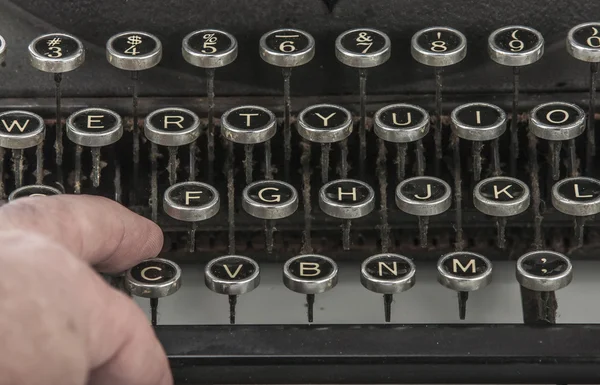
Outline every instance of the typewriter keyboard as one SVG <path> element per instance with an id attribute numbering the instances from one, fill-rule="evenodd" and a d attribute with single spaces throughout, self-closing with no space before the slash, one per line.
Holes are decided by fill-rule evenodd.
<path id="1" fill-rule="evenodd" d="M 596 294 L 598 222 L 595 217 L 600 211 L 600 178 L 596 135 L 596 80 L 600 58 L 600 22 L 575 26 L 566 37 L 566 55 L 589 64 L 589 94 L 574 93 L 571 99 L 549 93 L 520 93 L 521 70 L 543 60 L 544 38 L 536 29 L 511 25 L 490 34 L 487 49 L 498 70 L 511 74 L 513 92 L 500 94 L 445 94 L 444 70 L 457 66 L 467 56 L 468 36 L 451 27 L 430 27 L 414 33 L 410 47 L 398 46 L 382 30 L 363 28 L 348 30 L 335 39 L 335 55 L 341 68 L 352 67 L 354 76 L 344 80 L 357 84 L 354 95 L 294 96 L 294 82 L 311 82 L 295 74 L 298 67 L 307 66 L 320 51 L 309 31 L 287 28 L 266 32 L 256 44 L 257 57 L 239 58 L 236 38 L 225 31 L 209 29 L 192 32 L 181 41 L 182 60 L 197 68 L 207 87 L 194 98 L 144 96 L 144 85 L 150 83 L 164 53 L 161 41 L 149 32 L 133 31 L 116 34 L 106 42 L 106 58 L 116 72 L 125 71 L 131 77 L 130 98 L 76 99 L 61 96 L 61 88 L 73 71 L 85 71 L 85 46 L 77 37 L 58 32 L 40 36 L 29 44 L 30 70 L 47 72 L 57 97 L 19 106 L 7 98 L 0 117 L 0 198 L 10 201 L 32 195 L 91 194 L 107 196 L 161 225 L 166 239 L 160 258 L 146 261 L 117 277 L 106 278 L 138 300 L 154 325 L 160 325 L 257 324 L 443 324 L 450 323 L 551 325 L 555 323 L 600 323 Z M 393 55 L 411 55 L 436 83 L 435 93 L 387 97 L 370 88 L 368 78 Z M 254 59 L 281 73 L 281 96 L 218 96 L 219 68 Z M 25 49 L 0 39 L 0 59 L 9 60 L 11 50 Z"/>

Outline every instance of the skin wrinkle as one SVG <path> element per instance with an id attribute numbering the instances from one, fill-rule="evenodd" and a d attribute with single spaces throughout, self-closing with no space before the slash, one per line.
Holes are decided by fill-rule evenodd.
<path id="1" fill-rule="evenodd" d="M 82 196 L 56 197 L 25 198 L 0 207 L 0 265 L 7 276 L 0 281 L 0 345 L 3 351 L 11 351 L 11 356 L 0 356 L 0 385 L 169 385 L 173 383 L 166 356 L 143 312 L 131 299 L 109 286 L 87 263 L 93 263 L 108 271 L 119 271 L 130 267 L 140 260 L 156 256 L 162 247 L 162 232 L 155 224 L 106 199 Z"/>

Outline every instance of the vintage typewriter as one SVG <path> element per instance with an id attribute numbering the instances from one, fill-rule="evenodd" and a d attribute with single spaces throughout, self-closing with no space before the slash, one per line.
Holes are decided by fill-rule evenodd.
<path id="1" fill-rule="evenodd" d="M 0 93 L 0 198 L 11 200 L 35 194 L 94 194 L 106 196 L 155 221 L 164 229 L 165 247 L 159 259 L 146 261 L 110 282 L 133 296 L 145 308 L 168 355 L 177 383 L 593 383 L 600 380 L 600 334 L 597 289 L 598 215 L 600 203 L 600 157 L 596 135 L 596 81 L 600 51 L 600 3 L 592 1 L 395 1 L 315 0 L 64 2 L 0 0 Z"/>

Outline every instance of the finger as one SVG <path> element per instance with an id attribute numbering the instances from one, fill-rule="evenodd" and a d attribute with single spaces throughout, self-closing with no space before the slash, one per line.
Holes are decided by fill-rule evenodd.
<path id="1" fill-rule="evenodd" d="M 154 257 L 160 252 L 163 242 L 162 231 L 156 224 L 136 214 L 117 203 L 103 197 L 89 196 L 58 195 L 47 197 L 32 197 L 20 199 L 0 207 L 0 230 L 20 230 L 45 236 L 61 244 L 75 255 L 95 266 L 98 270 L 111 273 L 124 271 L 141 260 Z"/>
<path id="2" fill-rule="evenodd" d="M 0 361 L 0 374 L 18 373 L 17 381 L 10 384 L 81 384 L 86 376 L 91 384 L 132 385 L 172 385 L 172 380 L 168 363 L 163 350 L 139 307 L 124 295 L 111 288 L 84 262 L 72 256 L 68 250 L 47 238 L 33 234 L 12 231 L 0 234 L 0 264 L 7 273 L 0 283 L 0 307 L 3 315 L 0 319 L 0 335 L 5 351 L 10 352 L 9 359 L 10 366 L 3 368 L 4 359 Z"/>

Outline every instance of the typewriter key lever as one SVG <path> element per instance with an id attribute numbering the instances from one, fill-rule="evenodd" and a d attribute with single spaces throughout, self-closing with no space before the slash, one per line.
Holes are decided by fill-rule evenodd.
<path id="1" fill-rule="evenodd" d="M 136 204 L 136 192 L 139 188 L 140 143 L 138 121 L 138 83 L 139 71 L 149 69 L 155 67 L 160 61 L 162 57 L 162 45 L 159 39 L 155 36 L 146 32 L 134 31 L 120 33 L 111 37 L 106 44 L 106 57 L 109 63 L 115 67 L 123 70 L 130 71 L 132 82 L 132 117 L 133 149 L 133 187 L 130 194 L 130 204 Z"/>
<path id="2" fill-rule="evenodd" d="M 513 95 L 512 114 L 510 132 L 511 130 L 510 153 L 510 174 L 514 176 L 517 170 L 517 160 L 519 156 L 518 131 L 519 99 L 519 85 L 520 67 L 532 64 L 538 61 L 543 56 L 544 50 L 544 40 L 542 35 L 536 30 L 532 28 L 524 26 L 506 26 L 495 31 L 489 36 L 488 43 L 488 52 L 492 60 L 501 65 L 513 67 Z"/>
<path id="3" fill-rule="evenodd" d="M 554 180 L 560 179 L 560 154 L 563 141 L 568 141 L 569 151 L 569 174 L 573 176 L 577 169 L 577 162 L 575 150 L 575 138 L 582 134 L 586 126 L 585 113 L 581 108 L 574 104 L 561 102 L 551 102 L 537 106 L 531 111 L 530 116 L 529 128 L 536 137 L 549 141 L 551 160 L 552 175 Z"/>
<path id="4" fill-rule="evenodd" d="M 260 272 L 259 265 L 252 259 L 244 256 L 228 255 L 211 260 L 207 265 L 205 269 L 205 283 L 208 288 L 214 292 L 221 294 L 228 295 L 230 308 L 230 324 L 235 324 L 236 320 L 236 312 L 237 296 L 250 292 L 256 288 L 260 282 Z"/>
<path id="5" fill-rule="evenodd" d="M 5 39 L 0 35 L 0 64 L 4 63 L 6 58 L 6 49 L 7 47 Z"/>
<path id="6" fill-rule="evenodd" d="M 427 227 L 422 219 L 441 214 L 447 211 L 450 207 L 452 203 L 451 188 L 449 184 L 442 180 L 437 178 L 426 176 L 420 176 L 407 179 L 403 181 L 397 186 L 395 196 L 396 204 L 400 210 L 409 214 L 418 216 L 420 225 L 420 238 L 422 246 L 427 245 Z"/>
<path id="7" fill-rule="evenodd" d="M 243 196 L 242 207 L 246 212 L 254 217 L 265 220 L 265 239 L 267 252 L 271 253 L 273 249 L 273 224 L 274 220 L 281 219 L 291 216 L 298 209 L 298 195 L 296 189 L 291 185 L 282 181 L 272 180 L 264 180 L 252 183 L 243 190 Z"/>
<path id="8" fill-rule="evenodd" d="M 82 65 L 85 59 L 85 51 L 80 40 L 71 35 L 59 33 L 54 33 L 37 37 L 28 46 L 30 62 L 33 67 L 41 71 L 53 74 L 56 88 L 55 92 L 56 106 L 56 139 L 55 143 L 57 174 L 57 180 L 62 186 L 63 182 L 62 169 L 63 147 L 62 138 L 63 134 L 62 127 L 61 98 L 61 84 L 63 73 L 73 71 Z"/>
<path id="9" fill-rule="evenodd" d="M 288 181 L 290 177 L 291 145 L 291 105 L 290 84 L 291 72 L 292 68 L 306 64 L 311 61 L 315 53 L 315 42 L 312 36 L 308 33 L 304 31 L 295 29 L 279 29 L 268 32 L 261 37 L 259 45 L 259 52 L 262 59 L 266 62 L 275 66 L 282 67 L 282 71 L 284 82 L 284 179 Z"/>
<path id="10" fill-rule="evenodd" d="M 158 177 L 157 162 L 159 154 L 158 151 L 158 145 L 164 146 L 168 147 L 169 155 L 169 160 L 167 168 L 169 176 L 169 183 L 172 187 L 177 181 L 177 175 L 178 161 L 177 157 L 178 147 L 194 143 L 200 135 L 200 124 L 198 116 L 191 111 L 183 108 L 168 107 L 154 111 L 147 116 L 144 123 L 144 133 L 146 137 L 151 143 L 151 152 L 150 156 L 151 164 L 151 196 L 152 218 L 156 223 L 158 216 Z"/>
<path id="11" fill-rule="evenodd" d="M 411 42 L 411 53 L 414 59 L 420 63 L 435 68 L 436 95 L 435 99 L 436 103 L 436 125 L 434 128 L 435 156 L 435 175 L 439 177 L 440 169 L 440 162 L 443 153 L 442 148 L 442 123 L 441 119 L 442 115 L 442 71 L 443 67 L 452 65 L 461 61 L 465 58 L 467 51 L 467 42 L 466 38 L 462 33 L 455 29 L 446 27 L 431 27 L 419 31 L 413 35 Z"/>
<path id="12" fill-rule="evenodd" d="M 360 150 L 359 174 L 361 178 L 365 178 L 366 166 L 367 148 L 366 129 L 366 92 L 367 70 L 374 67 L 384 64 L 391 57 L 391 43 L 389 37 L 384 33 L 378 30 L 366 28 L 360 28 L 347 31 L 338 36 L 335 43 L 336 56 L 339 61 L 347 66 L 359 68 L 360 116 L 359 135 L 360 143 L 359 152 Z"/>
<path id="13" fill-rule="evenodd" d="M 48 196 L 59 195 L 63 193 L 58 189 L 50 186 L 44 185 L 27 185 L 14 190 L 8 197 L 8 201 L 11 202 L 17 199 L 29 197 Z"/>
<path id="14" fill-rule="evenodd" d="M 572 177 L 560 181 L 555 184 L 552 189 L 552 204 L 558 211 L 575 217 L 575 222 L 576 236 L 579 246 L 583 246 L 584 232 L 584 226 L 586 218 L 600 213 L 600 181 L 596 179 L 585 177 Z"/>
<path id="15" fill-rule="evenodd" d="M 343 219 L 343 234 L 342 241 L 344 250 L 350 250 L 350 233 L 351 219 L 355 219 L 366 216 L 373 211 L 375 204 L 375 199 L 374 190 L 366 183 L 358 180 L 348 179 L 338 179 L 330 182 L 324 185 L 319 192 L 319 206 L 324 213 L 332 217 Z"/>
<path id="16" fill-rule="evenodd" d="M 189 235 L 189 252 L 195 251 L 195 236 L 197 223 L 214 217 L 218 213 L 220 206 L 220 201 L 218 191 L 213 187 L 205 183 L 192 181 L 178 183 L 170 187 L 164 192 L 163 205 L 164 211 L 171 217 L 178 220 L 191 223 L 191 228 L 188 233 Z"/>
<path id="17" fill-rule="evenodd" d="M 361 264 L 361 283 L 367 289 L 376 293 L 383 294 L 384 298 L 384 308 L 385 322 L 391 322 L 391 308 L 393 300 L 393 295 L 399 293 L 406 291 L 413 287 L 415 283 L 415 278 L 416 268 L 413 262 L 408 258 L 404 256 L 396 254 L 378 254 L 368 258 Z"/>
<path id="18" fill-rule="evenodd" d="M 470 252 L 461 251 L 449 253 L 441 257 L 437 264 L 438 276 L 438 282 L 449 289 L 458 291 L 459 313 L 460 320 L 464 320 L 466 316 L 466 305 L 468 298 L 469 292 L 481 289 L 489 285 L 492 280 L 492 265 L 491 261 L 482 255 Z"/>
<path id="19" fill-rule="evenodd" d="M 76 153 L 75 188 L 75 193 L 80 193 L 81 187 L 81 146 L 91 147 L 92 159 L 92 182 L 95 189 L 100 185 L 101 173 L 101 153 L 100 147 L 107 146 L 116 143 L 122 136 L 123 132 L 122 119 L 118 114 L 110 110 L 99 108 L 89 108 L 83 110 L 77 111 L 68 118 L 66 123 L 67 137 L 77 145 Z"/>
<path id="20" fill-rule="evenodd" d="M 586 146 L 586 169 L 587 173 L 592 172 L 594 164 L 593 160 L 596 153 L 595 127 L 596 83 L 600 58 L 600 23 L 593 22 L 577 25 L 569 31 L 566 43 L 567 51 L 575 58 L 582 61 L 590 63 L 590 80 L 588 118 L 588 126 Z"/>
<path id="21" fill-rule="evenodd" d="M 209 182 L 213 183 L 214 173 L 215 146 L 214 141 L 214 114 L 215 102 L 214 81 L 216 68 L 223 67 L 231 63 L 237 58 L 238 52 L 238 46 L 235 37 L 228 33 L 223 31 L 211 29 L 205 29 L 192 32 L 183 39 L 182 46 L 182 55 L 187 62 L 195 66 L 206 70 L 207 103 L 208 103 L 208 121 L 207 130 L 208 170 L 207 174 Z M 196 176 L 196 147 L 191 145 L 190 152 L 191 180 L 195 180 Z"/>
<path id="22" fill-rule="evenodd" d="M 482 180 L 475 186 L 473 196 L 474 206 L 481 212 L 487 215 L 498 217 L 497 224 L 497 229 L 498 233 L 497 238 L 498 248 L 505 249 L 505 237 L 506 217 L 514 216 L 522 213 L 526 211 L 530 204 L 530 192 L 528 186 L 520 180 L 509 177 L 499 176 Z"/>
<path id="23" fill-rule="evenodd" d="M 339 106 L 328 104 L 321 104 L 311 106 L 305 109 L 299 114 L 297 126 L 297 130 L 301 137 L 311 142 L 321 143 L 321 182 L 326 184 L 329 180 L 329 170 L 331 143 L 340 142 L 349 137 L 352 132 L 352 117 L 350 112 L 346 109 Z M 341 161 L 346 162 L 346 158 Z"/>
<path id="24" fill-rule="evenodd" d="M 165 297 L 171 295 L 178 291 L 181 285 L 181 277 L 182 273 L 180 267 L 172 261 L 160 258 L 153 258 L 141 262 L 127 271 L 127 287 L 130 293 L 136 296 L 150 299 L 152 325 L 157 326 L 157 318 L 158 298 Z"/>
<path id="25" fill-rule="evenodd" d="M 23 184 L 24 159 L 23 150 L 27 148 L 38 146 L 43 142 L 45 134 L 45 125 L 44 121 L 40 116 L 30 112 L 17 110 L 0 113 L 0 149 L 8 148 L 12 150 L 12 168 L 15 180 L 15 187 L 19 189 Z M 38 167 L 36 173 L 43 173 L 43 167 Z M 4 176 L 4 170 L 0 170 L 0 177 Z M 4 190 L 0 194 L 4 197 Z M 39 175 L 36 179 L 40 180 Z M 40 156 L 38 152 L 37 156 Z"/>
<path id="26" fill-rule="evenodd" d="M 320 255 L 310 254 L 296 256 L 290 259 L 285 264 L 283 270 L 283 281 L 285 286 L 292 291 L 306 295 L 308 309 L 307 314 L 309 324 L 313 322 L 313 316 L 315 295 L 323 293 L 335 287 L 338 281 L 338 268 L 336 263 L 330 258 Z"/>

